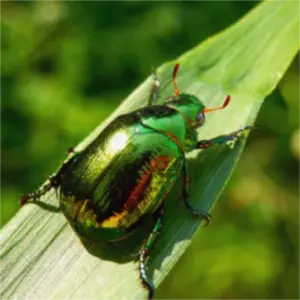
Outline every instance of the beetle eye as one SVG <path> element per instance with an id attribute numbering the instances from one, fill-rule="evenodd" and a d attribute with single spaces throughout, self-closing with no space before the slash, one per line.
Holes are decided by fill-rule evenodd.
<path id="1" fill-rule="evenodd" d="M 204 124 L 205 120 L 205 116 L 203 112 L 200 112 L 197 116 L 197 121 L 196 119 L 197 127 L 198 127 L 202 126 Z"/>
<path id="2" fill-rule="evenodd" d="M 198 114 L 197 118 L 198 122 L 199 120 L 200 122 L 204 120 L 204 115 L 202 112 Z"/>

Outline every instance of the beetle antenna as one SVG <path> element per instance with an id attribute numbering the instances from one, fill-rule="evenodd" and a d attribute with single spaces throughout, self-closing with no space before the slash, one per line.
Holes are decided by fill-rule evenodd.
<path id="1" fill-rule="evenodd" d="M 229 104 L 231 97 L 230 95 L 226 95 L 228 96 L 226 97 L 224 102 L 223 105 L 213 108 L 206 108 L 204 109 L 204 113 L 208 113 L 214 111 L 223 109 Z"/>
<path id="2" fill-rule="evenodd" d="M 179 89 L 177 87 L 176 80 L 176 76 L 180 65 L 177 63 L 174 68 L 172 78 L 172 80 L 174 88 L 175 96 L 178 96 L 180 93 Z"/>

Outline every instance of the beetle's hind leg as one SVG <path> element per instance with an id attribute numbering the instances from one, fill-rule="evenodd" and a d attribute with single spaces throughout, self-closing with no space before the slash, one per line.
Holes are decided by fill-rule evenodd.
<path id="1" fill-rule="evenodd" d="M 198 217 L 204 218 L 206 222 L 206 225 L 208 225 L 212 219 L 210 214 L 205 212 L 202 212 L 192 207 L 189 201 L 190 194 L 189 193 L 190 188 L 189 177 L 189 171 L 188 162 L 186 158 L 185 157 L 185 161 L 183 169 L 183 200 L 186 207 L 193 216 Z"/>
<path id="2" fill-rule="evenodd" d="M 163 204 L 160 209 L 155 213 L 155 219 L 156 221 L 149 236 L 143 245 L 139 253 L 139 274 L 143 285 L 148 291 L 148 299 L 152 299 L 154 295 L 154 291 L 155 289 L 153 284 L 148 277 L 146 271 L 146 263 L 147 259 L 149 256 L 150 249 L 152 248 L 152 245 L 157 238 L 159 234 L 162 227 L 162 222 L 164 211 Z"/>
<path id="3" fill-rule="evenodd" d="M 29 202 L 34 202 L 38 200 L 42 196 L 48 192 L 51 188 L 55 188 L 59 187 L 62 181 L 64 175 L 71 163 L 77 155 L 79 153 L 74 151 L 73 148 L 69 148 L 73 150 L 69 150 L 68 151 L 72 156 L 65 161 L 61 166 L 57 172 L 49 177 L 45 184 L 43 185 L 38 189 L 34 192 L 26 194 L 23 195 L 20 199 L 20 204 L 21 206 Z"/>
<path id="4" fill-rule="evenodd" d="M 150 94 L 148 100 L 148 106 L 151 106 L 156 103 L 159 96 L 161 82 L 155 71 L 153 71 L 152 74 L 153 83 L 151 89 Z"/>

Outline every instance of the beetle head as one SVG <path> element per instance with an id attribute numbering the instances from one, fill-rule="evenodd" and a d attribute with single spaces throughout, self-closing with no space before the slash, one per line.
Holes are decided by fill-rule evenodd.
<path id="1" fill-rule="evenodd" d="M 199 98 L 194 95 L 183 93 L 181 93 L 177 87 L 176 80 L 176 75 L 179 68 L 179 64 L 176 64 L 174 68 L 173 73 L 172 80 L 174 88 L 174 95 L 168 98 L 166 104 L 175 108 L 182 114 L 192 128 L 195 129 L 202 126 L 205 122 L 205 116 L 207 113 L 225 108 L 228 104 L 230 100 L 229 94 L 222 105 L 214 108 L 206 108 Z"/>

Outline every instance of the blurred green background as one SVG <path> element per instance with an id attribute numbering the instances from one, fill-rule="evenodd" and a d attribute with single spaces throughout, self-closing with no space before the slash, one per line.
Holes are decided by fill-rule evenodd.
<path id="1" fill-rule="evenodd" d="M 250 1 L 192 2 L 67 2 L 53 1 L 25 2 L 1 2 L 1 118 L 2 165 L 1 196 L 1 227 L 19 210 L 18 200 L 21 194 L 32 191 L 45 180 L 65 157 L 66 149 L 77 144 L 91 131 L 140 83 L 146 78 L 153 68 L 168 60 L 174 59 L 200 42 L 235 22 L 258 3 Z M 297 57 L 276 89 L 265 101 L 256 123 L 257 129 L 251 134 L 244 152 L 228 185 L 213 213 L 214 219 L 212 225 L 198 233 L 191 246 L 174 269 L 158 289 L 156 298 L 255 299 L 299 299 L 299 57 Z"/>

